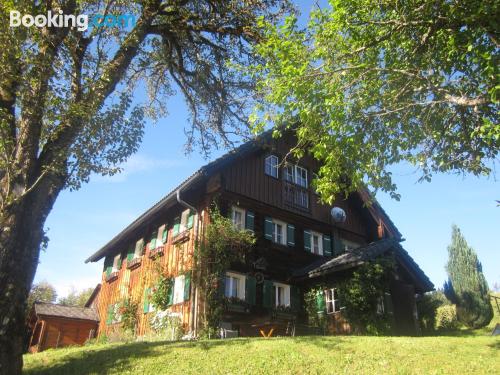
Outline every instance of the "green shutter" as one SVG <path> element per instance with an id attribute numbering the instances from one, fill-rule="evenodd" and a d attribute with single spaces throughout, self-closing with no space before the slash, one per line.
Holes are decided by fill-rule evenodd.
<path id="1" fill-rule="evenodd" d="M 317 312 L 320 313 L 324 313 L 326 310 L 326 304 L 324 292 L 321 290 L 317 292 L 316 297 Z"/>
<path id="2" fill-rule="evenodd" d="M 163 244 L 166 244 L 168 239 L 168 226 L 165 224 L 162 236 L 162 240 Z"/>
<path id="3" fill-rule="evenodd" d="M 174 285 L 175 281 L 172 277 L 171 279 L 170 286 L 167 292 L 167 306 L 169 306 L 173 304 L 174 292 Z"/>
<path id="4" fill-rule="evenodd" d="M 188 301 L 190 297 L 191 275 L 191 273 L 188 273 L 184 275 L 184 301 Z"/>
<path id="5" fill-rule="evenodd" d="M 271 217 L 266 217 L 265 220 L 265 238 L 269 240 L 273 240 L 273 222 Z"/>
<path id="6" fill-rule="evenodd" d="M 180 217 L 176 217 L 174 220 L 174 223 L 172 235 L 174 237 L 179 234 L 180 228 L 180 222 L 181 218 Z"/>
<path id="7" fill-rule="evenodd" d="M 149 311 L 149 307 L 150 303 L 149 299 L 150 299 L 151 288 L 146 288 L 144 291 L 144 300 L 143 309 L 144 313 L 148 313 Z"/>
<path id="8" fill-rule="evenodd" d="M 107 315 L 106 323 L 107 325 L 112 324 L 114 315 L 114 305 L 112 304 L 108 306 Z"/>
<path id="9" fill-rule="evenodd" d="M 254 230 L 254 213 L 251 211 L 246 211 L 245 225 L 245 229 L 253 232 Z"/>
<path id="10" fill-rule="evenodd" d="M 287 225 L 287 245 L 290 246 L 295 246 L 295 229 L 294 225 L 288 224 Z"/>
<path id="11" fill-rule="evenodd" d="M 224 296 L 225 294 L 225 288 L 226 274 L 224 273 L 222 273 L 219 279 L 218 288 L 218 292 L 220 296 Z"/>
<path id="12" fill-rule="evenodd" d="M 152 234 L 149 246 L 150 251 L 151 250 L 156 248 L 157 235 L 157 231 L 156 231 Z"/>
<path id="13" fill-rule="evenodd" d="M 251 305 L 255 305 L 256 301 L 256 281 L 255 277 L 251 276 L 247 276 L 246 278 L 245 285 L 245 299 L 247 303 Z"/>
<path id="14" fill-rule="evenodd" d="M 109 277 L 112 272 L 113 259 L 111 256 L 107 256 L 105 259 L 104 266 L 104 272 L 106 273 L 106 277 Z"/>
<path id="15" fill-rule="evenodd" d="M 291 309 L 295 311 L 299 311 L 300 309 L 300 289 L 296 286 L 292 286 L 294 285 L 290 286 L 290 297 Z"/>
<path id="16" fill-rule="evenodd" d="M 127 257 L 127 262 L 129 262 L 133 260 L 134 258 L 134 249 L 133 245 L 130 245 L 128 250 Z"/>
<path id="17" fill-rule="evenodd" d="M 323 255 L 326 256 L 332 256 L 332 249 L 331 240 L 330 236 L 323 235 Z"/>
<path id="18" fill-rule="evenodd" d="M 307 230 L 304 230 L 304 249 L 307 251 L 311 252 L 311 231 Z"/>
<path id="19" fill-rule="evenodd" d="M 341 254 L 345 251 L 345 247 L 343 246 L 343 242 L 336 236 L 334 236 L 334 247 L 335 255 L 337 255 Z"/>
<path id="20" fill-rule="evenodd" d="M 193 227 L 194 219 L 194 212 L 191 210 L 190 209 L 187 221 L 187 229 L 191 229 Z"/>
<path id="21" fill-rule="evenodd" d="M 274 297 L 275 299 L 274 293 L 273 282 L 269 280 L 264 280 L 263 287 L 263 307 L 271 308 L 274 307 Z"/>

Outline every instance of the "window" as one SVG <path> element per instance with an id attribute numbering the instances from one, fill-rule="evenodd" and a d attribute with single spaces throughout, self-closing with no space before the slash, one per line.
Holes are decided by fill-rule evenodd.
<path id="1" fill-rule="evenodd" d="M 120 271 L 119 270 L 121 267 L 121 254 L 116 254 L 113 260 L 113 263 L 112 272 Z"/>
<path id="2" fill-rule="evenodd" d="M 283 222 L 273 219 L 273 242 L 285 245 L 286 243 L 286 224 Z"/>
<path id="3" fill-rule="evenodd" d="M 284 172 L 283 176 L 284 180 L 298 185 L 305 188 L 308 188 L 307 170 L 304 168 L 297 165 L 287 164 L 284 168 Z"/>
<path id="4" fill-rule="evenodd" d="M 224 295 L 229 298 L 233 297 L 244 300 L 245 298 L 245 276 L 243 275 L 232 273 L 226 273 L 225 282 L 225 291 Z"/>
<path id="5" fill-rule="evenodd" d="M 107 315 L 106 324 L 108 325 L 113 324 L 120 323 L 122 319 L 122 317 L 120 313 L 120 306 L 119 302 L 114 304 L 108 305 Z"/>
<path id="6" fill-rule="evenodd" d="M 311 232 L 311 251 L 315 254 L 323 255 L 322 238 L 322 234 L 315 232 Z"/>
<path id="7" fill-rule="evenodd" d="M 185 277 L 186 276 L 182 275 L 177 277 L 174 280 L 174 288 L 173 303 L 175 304 L 180 303 L 184 301 L 184 291 Z"/>
<path id="8" fill-rule="evenodd" d="M 340 311 L 340 304 L 338 299 L 337 292 L 335 288 L 331 288 L 333 289 L 328 289 L 324 291 L 325 295 L 326 305 L 327 314 L 332 314 Z"/>
<path id="9" fill-rule="evenodd" d="M 163 246 L 166 243 L 168 231 L 166 224 L 163 224 L 165 225 L 160 226 L 158 230 L 156 242 L 156 248 Z"/>
<path id="10" fill-rule="evenodd" d="M 135 246 L 133 258 L 139 258 L 142 256 L 144 247 L 144 239 L 141 239 L 137 241 Z"/>
<path id="11" fill-rule="evenodd" d="M 187 209 L 182 212 L 180 216 L 175 219 L 173 228 L 172 232 L 172 236 L 174 237 L 183 232 L 193 227 L 194 219 L 194 213 L 189 209 Z"/>
<path id="12" fill-rule="evenodd" d="M 309 187 L 308 186 L 307 174 L 307 170 L 306 169 L 299 166 L 295 166 L 295 182 L 296 184 L 305 188 Z"/>
<path id="13" fill-rule="evenodd" d="M 274 155 L 270 155 L 265 158 L 265 174 L 266 174 L 273 177 L 278 178 L 278 157 Z"/>
<path id="14" fill-rule="evenodd" d="M 276 307 L 281 306 L 290 306 L 290 286 L 285 284 L 275 283 L 274 282 L 275 304 Z"/>
<path id="15" fill-rule="evenodd" d="M 291 164 L 287 164 L 284 168 L 284 173 L 283 177 L 285 180 L 290 182 L 295 183 L 295 166 Z"/>
<path id="16" fill-rule="evenodd" d="M 304 249 L 314 254 L 322 255 L 327 256 L 332 256 L 332 244 L 331 237 L 327 235 L 324 235 L 320 233 L 309 230 L 304 230 Z"/>
<path id="17" fill-rule="evenodd" d="M 246 229 L 245 228 L 245 212 L 243 209 L 236 207 L 233 206 L 232 211 L 232 220 L 234 227 L 240 230 Z"/>

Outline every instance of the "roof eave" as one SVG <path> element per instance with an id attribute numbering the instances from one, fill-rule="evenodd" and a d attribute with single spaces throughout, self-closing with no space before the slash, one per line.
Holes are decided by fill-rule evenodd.
<path id="1" fill-rule="evenodd" d="M 135 230 L 139 228 L 152 217 L 161 210 L 171 201 L 175 198 L 177 190 L 186 188 L 196 182 L 199 178 L 205 175 L 203 167 L 192 175 L 163 198 L 151 208 L 145 212 L 118 234 L 110 241 L 95 253 L 85 260 L 85 263 L 96 262 L 106 256 L 108 251 L 121 241 L 126 236 Z"/>

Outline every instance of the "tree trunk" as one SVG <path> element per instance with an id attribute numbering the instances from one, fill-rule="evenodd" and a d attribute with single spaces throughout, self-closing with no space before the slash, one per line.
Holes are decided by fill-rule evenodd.
<path id="1" fill-rule="evenodd" d="M 44 237 L 43 226 L 57 196 L 62 189 L 63 179 L 54 177 L 43 182 L 36 191 L 32 191 L 15 203 L 0 211 L 0 375 L 10 375 L 21 374 L 22 368 L 23 340 L 26 330 L 26 302 L 36 270 L 38 264 L 40 248 Z"/>

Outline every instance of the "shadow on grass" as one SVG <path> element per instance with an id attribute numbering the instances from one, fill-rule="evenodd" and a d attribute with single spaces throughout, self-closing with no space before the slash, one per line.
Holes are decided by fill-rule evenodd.
<path id="1" fill-rule="evenodd" d="M 105 374 L 112 369 L 116 370 L 122 368 L 127 369 L 133 362 L 147 357 L 152 358 L 164 355 L 169 351 L 197 347 L 206 350 L 222 345 L 226 346 L 231 345 L 244 345 L 250 340 L 246 339 L 235 339 L 233 340 L 216 340 L 193 342 L 173 342 L 169 341 L 139 342 L 118 345 L 102 346 L 94 346 L 83 347 L 82 350 L 75 351 L 52 358 L 50 362 L 39 367 L 32 367 L 24 371 L 24 374 L 33 375 L 37 375 L 98 374 Z"/>

